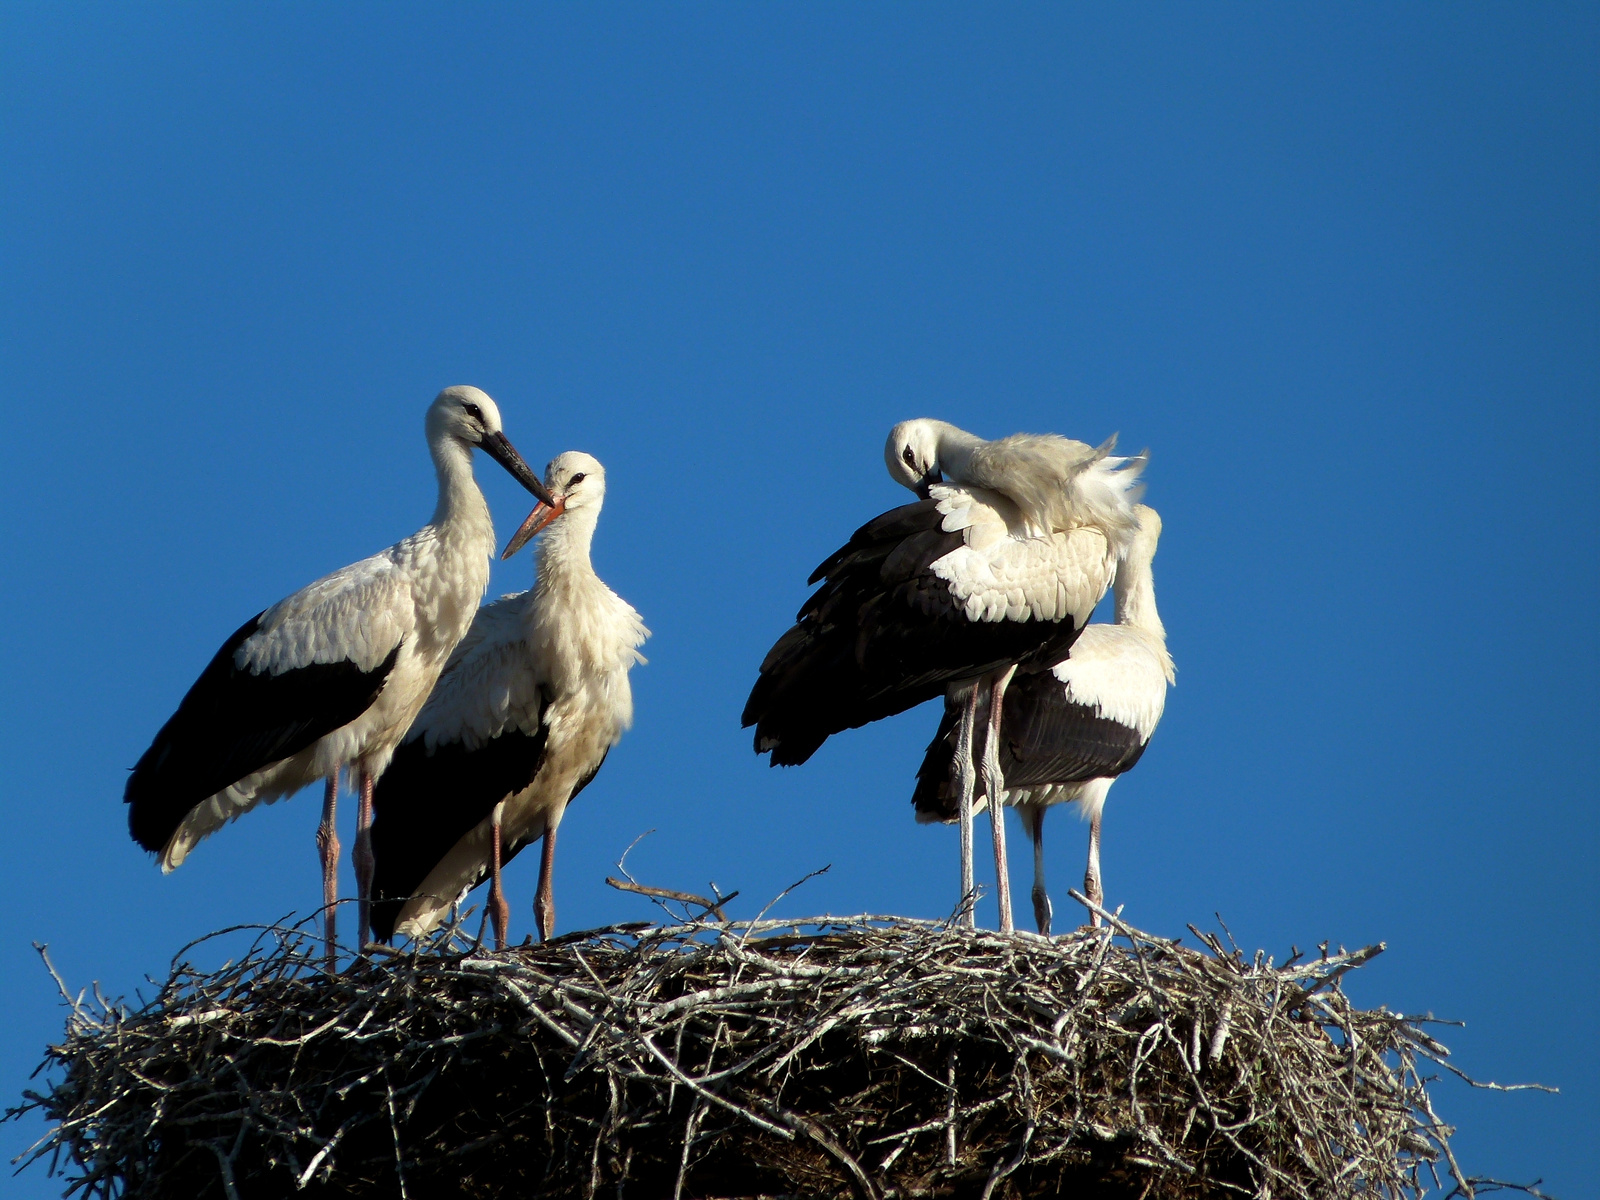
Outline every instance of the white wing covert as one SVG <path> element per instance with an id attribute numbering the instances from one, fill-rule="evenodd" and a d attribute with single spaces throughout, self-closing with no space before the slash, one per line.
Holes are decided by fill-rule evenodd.
<path id="1" fill-rule="evenodd" d="M 1016 504 L 991 490 L 939 484 L 932 489 L 946 532 L 962 531 L 964 544 L 935 561 L 930 568 L 947 586 L 970 620 L 983 622 L 1072 619 L 1077 626 L 1084 626 L 1115 575 L 1116 555 L 1102 531 L 1084 526 L 1046 536 L 1031 535 Z"/>
<path id="2" fill-rule="evenodd" d="M 422 737 L 430 753 L 439 745 L 459 742 L 468 751 L 475 750 L 511 728 L 531 733 L 540 721 L 542 674 L 526 639 L 525 608 L 532 600 L 532 592 L 512 594 L 479 610 L 467 634 L 455 650 L 406 739 L 407 743 Z"/>
<path id="3" fill-rule="evenodd" d="M 322 578 L 278 603 L 261 615 L 259 628 L 235 651 L 235 664 L 241 669 L 276 675 L 299 667 L 348 660 L 367 672 L 385 660 L 416 623 L 410 580 L 398 567 L 392 550 L 387 550 Z"/>

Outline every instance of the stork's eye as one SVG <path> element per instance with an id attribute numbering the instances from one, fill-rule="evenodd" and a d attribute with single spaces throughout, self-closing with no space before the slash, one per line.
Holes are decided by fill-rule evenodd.
<path id="1" fill-rule="evenodd" d="M 908 466 L 915 470 L 916 465 L 914 452 L 910 446 L 906 446 L 903 451 L 902 457 Z"/>
<path id="2" fill-rule="evenodd" d="M 568 488 L 574 487 L 581 483 L 586 478 L 585 473 L 581 472 L 574 475 L 569 481 Z"/>
<path id="3" fill-rule="evenodd" d="M 483 421 L 483 414 L 479 406 L 472 404 L 467 404 L 464 407 L 467 414 L 482 423 Z"/>

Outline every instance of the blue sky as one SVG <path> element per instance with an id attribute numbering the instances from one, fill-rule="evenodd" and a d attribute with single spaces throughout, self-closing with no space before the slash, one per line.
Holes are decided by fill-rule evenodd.
<path id="1" fill-rule="evenodd" d="M 1245 946 L 1389 943 L 1351 987 L 1362 1002 L 1465 1020 L 1444 1038 L 1478 1076 L 1559 1085 L 1561 1096 L 1438 1090 L 1468 1169 L 1592 1195 L 1600 1068 L 1591 1027 L 1596 984 L 1596 454 L 1600 447 L 1600 21 L 1593 6 L 910 7 L 102 6 L 10 3 L 0 10 L 0 364 L 8 426 L 0 600 L 0 872 L 11 917 L 0 940 L 0 1091 L 15 1097 L 63 1016 L 29 943 L 46 940 L 67 979 L 128 993 L 194 935 L 315 904 L 314 795 L 251 813 L 165 879 L 127 837 L 120 789 L 130 766 L 223 638 L 266 603 L 424 523 L 434 502 L 421 413 L 440 386 L 474 382 L 498 399 L 512 439 L 536 466 L 565 448 L 597 454 L 611 478 L 595 562 L 655 631 L 635 680 L 637 723 L 562 826 L 557 921 L 567 930 L 651 914 L 601 881 L 637 833 L 631 869 L 663 887 L 742 889 L 742 916 L 808 870 L 832 863 L 783 910 L 945 915 L 956 900 L 954 832 L 914 825 L 908 800 L 932 707 L 837 738 L 802 769 L 768 771 L 737 722 L 756 664 L 805 596 L 805 575 L 861 521 L 904 498 L 882 471 L 881 440 L 897 419 L 936 415 L 988 436 L 1034 429 L 1152 449 L 1148 499 L 1165 517 L 1156 584 L 1179 676 L 1152 750 L 1110 796 L 1104 864 L 1108 898 L 1142 927 L 1176 936 L 1220 913 Z M 1058 913 L 1082 871 L 1083 828 L 1057 813 L 1046 832 Z M 515 483 L 489 464 L 479 470 L 503 537 L 526 511 Z M 531 928 L 534 857 L 508 876 L 517 936 Z M 496 566 L 494 593 L 526 587 L 530 558 Z M 59 1194 L 37 1169 L 6 1186 L 12 1196 Z M 8 1158 L 38 1126 L 0 1132 Z"/>

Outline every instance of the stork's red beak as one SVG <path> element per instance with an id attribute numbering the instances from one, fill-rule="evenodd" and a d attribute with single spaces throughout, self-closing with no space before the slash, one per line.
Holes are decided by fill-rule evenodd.
<path id="1" fill-rule="evenodd" d="M 548 504 L 542 502 L 534 508 L 507 544 L 501 556 L 502 560 L 509 559 L 529 541 L 564 512 L 565 497 L 554 498 L 552 503 Z"/>

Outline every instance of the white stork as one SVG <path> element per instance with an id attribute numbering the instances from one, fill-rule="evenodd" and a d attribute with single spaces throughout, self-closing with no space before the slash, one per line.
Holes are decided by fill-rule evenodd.
<path id="1" fill-rule="evenodd" d="M 542 501 L 549 494 L 504 435 L 498 408 L 488 395 L 473 386 L 442 390 L 427 411 L 425 431 L 438 477 L 438 501 L 431 523 L 383 552 L 316 581 L 254 617 L 228 638 L 133 769 L 124 789 L 133 840 L 158 855 L 163 872 L 175 870 L 199 841 L 258 804 L 285 797 L 318 780 L 326 780 L 322 821 L 317 836 L 324 881 L 325 931 L 330 962 L 334 954 L 338 845 L 334 820 L 340 770 L 351 768 L 359 777 L 358 832 L 353 854 L 360 894 L 360 944 L 365 945 L 372 862 L 369 833 L 373 787 L 471 621 L 488 583 L 495 538 L 487 504 L 472 475 L 471 450 L 480 447 Z"/>
<path id="2" fill-rule="evenodd" d="M 376 857 L 374 927 L 378 937 L 425 936 L 462 894 L 488 877 L 496 946 L 505 946 L 509 916 L 500 878 L 501 866 L 527 844 L 544 839 L 535 911 L 541 940 L 550 938 L 554 927 L 553 862 L 557 830 L 567 805 L 596 775 L 609 752 L 632 722 L 631 667 L 646 660 L 637 651 L 649 635 L 638 613 L 596 576 L 589 551 L 606 490 L 604 468 L 590 455 L 568 451 L 550 462 L 544 479 L 555 500 L 534 510 L 505 549 L 507 558 L 543 528 L 533 588 L 482 607 L 377 789 L 373 843 Z"/>
<path id="3" fill-rule="evenodd" d="M 833 733 L 904 711 L 963 681 L 975 681 L 958 736 L 963 901 L 972 894 L 971 813 L 976 697 L 985 694 L 996 722 L 1013 673 L 1040 671 L 1064 657 L 1112 580 L 1116 561 L 1137 527 L 1131 494 L 1144 460 L 1108 457 L 1113 441 L 1097 449 L 1056 435 L 1016 435 L 990 443 L 940 421 L 919 420 L 895 426 L 884 451 L 893 476 L 926 497 L 869 521 L 814 572 L 808 582 L 823 582 L 767 656 L 743 713 L 744 726 L 754 725 L 756 753 L 770 752 L 773 766 L 803 763 Z M 1003 822 L 993 822 L 1001 930 L 1012 928 Z M 1004 790 L 997 756 L 986 753 L 983 768 L 996 795 Z"/>
<path id="4" fill-rule="evenodd" d="M 1052 911 L 1044 880 L 1042 822 L 1050 805 L 1074 802 L 1091 825 L 1084 894 L 1098 906 L 1104 901 L 1099 858 L 1102 810 L 1111 785 L 1139 761 L 1162 715 L 1167 689 L 1176 677 L 1155 600 L 1152 563 L 1161 531 L 1160 516 L 1148 506 L 1138 505 L 1139 530 L 1118 568 L 1113 587 L 1116 605 L 1115 624 L 1091 623 L 1072 646 L 1069 657 L 1047 671 L 1019 678 L 1006 695 L 998 749 L 1006 787 L 1002 802 L 1020 811 L 1034 848 L 1033 904 L 1038 932 L 1049 936 Z M 952 688 L 941 724 L 920 768 L 913 800 L 920 822 L 957 820 L 952 771 L 960 713 L 968 697 Z M 1100 914 L 1090 909 L 1092 925 L 1100 925 Z M 987 806 L 987 790 L 974 806 Z"/>

